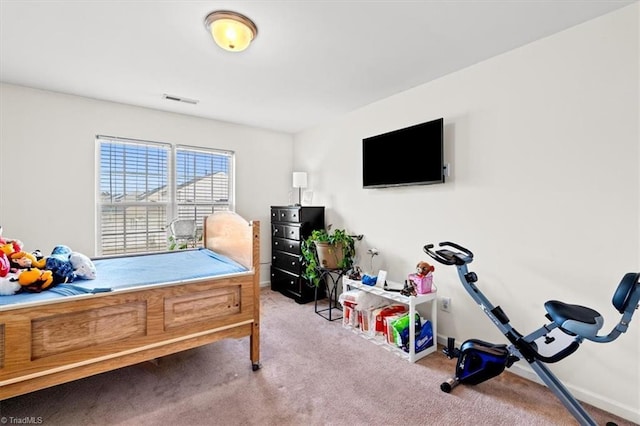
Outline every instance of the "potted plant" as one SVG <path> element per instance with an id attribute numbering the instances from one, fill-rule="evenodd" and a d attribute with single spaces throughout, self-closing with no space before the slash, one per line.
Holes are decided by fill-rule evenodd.
<path id="1" fill-rule="evenodd" d="M 301 250 L 303 258 L 304 270 L 302 276 L 314 285 L 318 286 L 320 282 L 320 278 L 323 269 L 337 269 L 346 270 L 350 269 L 353 265 L 355 254 L 355 242 L 353 237 L 348 234 L 342 229 L 336 229 L 331 232 L 331 225 L 325 229 L 313 230 L 310 236 L 301 243 Z"/>

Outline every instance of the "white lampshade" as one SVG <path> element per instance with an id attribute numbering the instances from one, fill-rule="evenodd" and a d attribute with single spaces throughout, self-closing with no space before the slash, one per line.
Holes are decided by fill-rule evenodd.
<path id="1" fill-rule="evenodd" d="M 293 172 L 292 186 L 295 188 L 298 188 L 298 203 L 295 205 L 301 205 L 302 199 L 301 188 L 307 188 L 307 172 Z"/>
<path id="2" fill-rule="evenodd" d="M 305 172 L 293 172 L 293 177 L 292 186 L 295 188 L 306 188 L 307 186 L 307 173 Z"/>

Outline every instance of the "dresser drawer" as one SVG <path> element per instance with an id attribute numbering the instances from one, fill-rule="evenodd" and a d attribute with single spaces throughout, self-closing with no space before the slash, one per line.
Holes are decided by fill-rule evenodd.
<path id="1" fill-rule="evenodd" d="M 272 221 L 287 222 L 292 222 L 299 223 L 301 220 L 300 208 L 281 208 L 279 209 L 273 209 L 271 213 Z"/>
<path id="2" fill-rule="evenodd" d="M 290 273 L 276 268 L 271 266 L 271 285 L 273 290 L 280 291 L 285 291 L 292 292 L 298 295 L 302 294 L 302 286 L 306 284 L 302 278 L 295 274 Z"/>
<path id="3" fill-rule="evenodd" d="M 296 240 L 300 240 L 300 227 L 298 226 L 285 226 L 285 232 L 284 237 L 288 239 Z"/>
<path id="4" fill-rule="evenodd" d="M 279 238 L 285 238 L 295 240 L 300 240 L 300 226 L 290 225 L 276 224 L 272 224 L 272 236 Z"/>
<path id="5" fill-rule="evenodd" d="M 298 255 L 301 253 L 300 246 L 301 242 L 299 241 L 292 240 L 280 238 L 272 238 L 272 250 L 279 250 Z"/>
<path id="6" fill-rule="evenodd" d="M 278 251 L 274 251 L 272 254 L 272 266 L 297 274 L 300 274 L 301 270 L 301 256 L 294 254 Z"/>
<path id="7" fill-rule="evenodd" d="M 282 238 L 286 235 L 285 226 L 286 225 L 279 224 L 275 224 L 271 223 L 272 231 L 272 237 L 277 238 Z"/>

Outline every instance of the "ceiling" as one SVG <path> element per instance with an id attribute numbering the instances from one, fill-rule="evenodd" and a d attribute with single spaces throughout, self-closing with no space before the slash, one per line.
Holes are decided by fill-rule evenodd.
<path id="1" fill-rule="evenodd" d="M 22 1 L 0 0 L 0 81 L 20 85 L 293 133 L 309 128 L 365 105 L 406 90 L 637 1 L 593 0 L 391 1 L 302 0 L 292 1 L 107 1 L 101 0 L 61 1 Z M 246 52 L 228 53 L 216 46 L 202 23 L 208 13 L 219 9 L 234 10 L 250 17 L 258 25 L 258 36 Z M 199 100 L 196 106 L 163 99 L 163 94 Z"/>

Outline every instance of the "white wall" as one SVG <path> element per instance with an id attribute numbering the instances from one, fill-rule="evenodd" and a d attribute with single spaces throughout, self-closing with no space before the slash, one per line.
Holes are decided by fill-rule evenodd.
<path id="1" fill-rule="evenodd" d="M 638 3 L 618 11 L 360 109 L 332 122 L 296 135 L 294 146 L 294 168 L 308 171 L 315 204 L 327 206 L 327 222 L 366 235 L 359 252 L 373 246 L 381 250 L 375 266 L 388 270 L 390 280 L 402 281 L 419 260 L 430 260 L 421 250 L 425 243 L 451 240 L 466 246 L 477 254 L 471 269 L 480 276 L 479 285 L 494 304 L 502 306 L 518 330 L 526 334 L 545 323 L 543 303 L 551 298 L 589 306 L 602 313 L 606 321 L 603 329 L 607 334 L 620 318 L 610 302 L 615 287 L 625 272 L 640 270 L 639 230 L 639 22 Z M 446 160 L 453 165 L 453 176 L 444 185 L 362 190 L 361 138 L 444 116 Z M 584 343 L 578 352 L 551 367 L 580 399 L 640 423 L 640 313 L 626 334 L 611 344 Z M 455 268 L 437 264 L 435 275 L 440 295 L 452 298 L 452 313 L 438 312 L 439 334 L 462 340 L 473 337 L 498 342 L 507 342 L 458 283 Z M 409 159 L 406 167 L 419 166 L 419 159 Z M 367 267 L 368 259 L 361 254 L 361 259 Z"/>
<path id="2" fill-rule="evenodd" d="M 63 244 L 91 256 L 95 254 L 96 189 L 95 138 L 97 134 L 232 150 L 236 152 L 236 211 L 248 220 L 261 220 L 261 281 L 266 284 L 269 280 L 270 244 L 270 220 L 269 205 L 287 202 L 291 183 L 292 137 L 286 134 L 187 116 L 4 84 L 0 84 L 0 220 L 5 236 L 21 239 L 28 250 L 40 249 L 47 254 L 56 244 Z"/>

